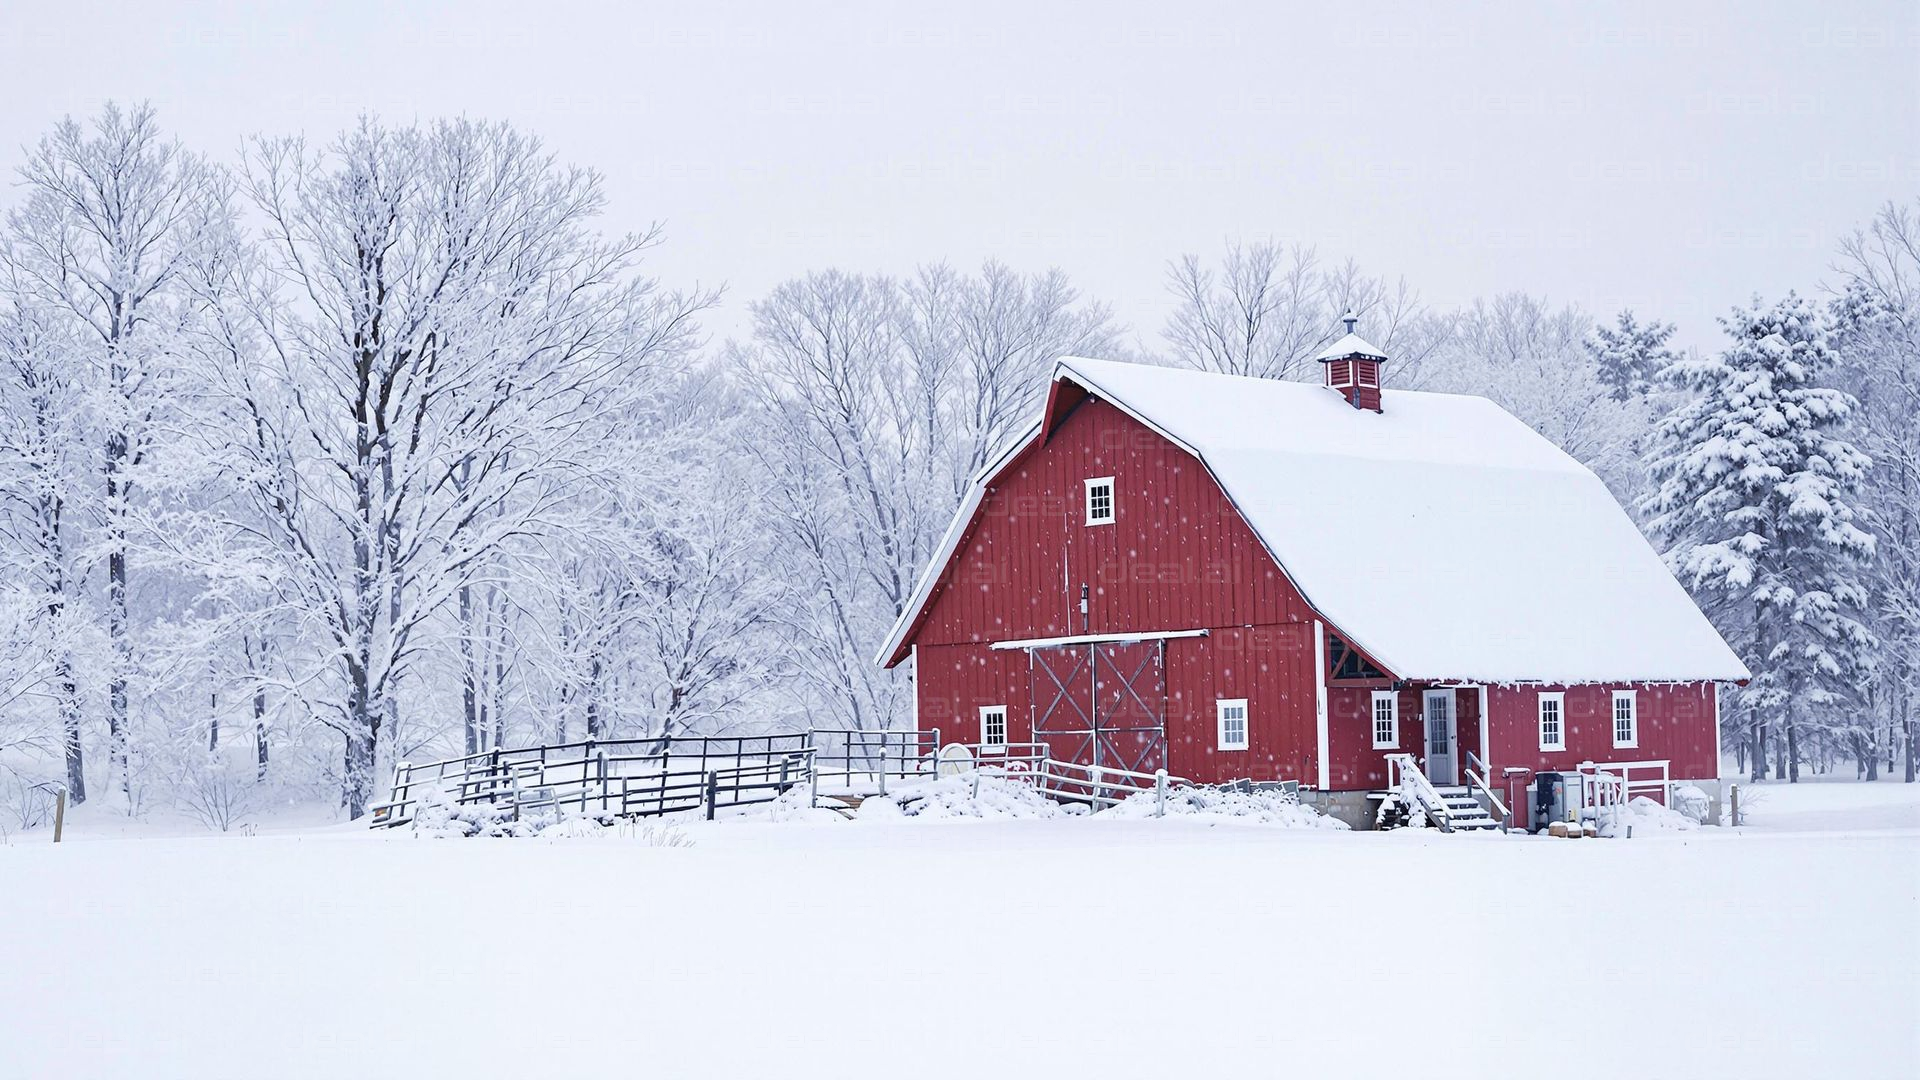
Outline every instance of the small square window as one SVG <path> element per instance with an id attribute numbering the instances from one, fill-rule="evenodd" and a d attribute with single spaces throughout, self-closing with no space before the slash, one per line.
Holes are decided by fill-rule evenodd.
<path id="1" fill-rule="evenodd" d="M 1218 734 L 1218 749 L 1223 750 L 1246 750 L 1248 746 L 1248 707 L 1246 699 L 1218 699 L 1217 704 Z"/>
<path id="2" fill-rule="evenodd" d="M 1373 691 L 1372 696 L 1372 744 L 1374 749 L 1393 749 L 1398 747 L 1399 737 L 1398 710 L 1398 694 L 1393 691 Z"/>
<path id="3" fill-rule="evenodd" d="M 1539 697 L 1538 709 L 1539 725 L 1539 750 L 1544 751 L 1565 751 L 1564 692 L 1542 692 Z"/>
<path id="4" fill-rule="evenodd" d="M 1114 476 L 1085 480 L 1085 519 L 1088 526 L 1110 524 L 1115 521 L 1115 489 Z"/>
<path id="5" fill-rule="evenodd" d="M 1005 705 L 982 706 L 980 714 L 981 745 L 986 746 L 1005 746 L 1007 742 L 1007 711 Z"/>
<path id="6" fill-rule="evenodd" d="M 1612 693 L 1613 743 L 1615 748 L 1637 748 L 1637 692 L 1632 690 L 1617 690 Z"/>

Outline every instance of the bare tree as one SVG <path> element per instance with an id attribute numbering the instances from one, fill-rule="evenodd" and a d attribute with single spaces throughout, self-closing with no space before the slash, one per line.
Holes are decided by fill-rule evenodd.
<path id="1" fill-rule="evenodd" d="M 253 514 L 233 521 L 235 541 L 258 540 L 284 602 L 301 615 L 295 633 L 325 642 L 324 661 L 341 687 L 320 718 L 343 737 L 343 802 L 354 817 L 369 803 L 375 752 L 400 726 L 400 684 L 428 639 L 424 631 L 505 547 L 570 527 L 561 510 L 571 492 L 609 467 L 598 453 L 654 370 L 688 347 L 694 314 L 709 298 L 666 294 L 634 270 L 656 233 L 602 240 L 590 231 L 602 199 L 595 174 L 558 168 L 537 142 L 507 128 L 463 122 L 396 131 L 367 120 L 320 153 L 295 140 L 261 141 L 249 152 L 244 186 L 265 221 L 264 268 L 286 287 L 252 305 L 263 352 L 245 374 L 225 379 L 226 429 L 252 433 L 232 445 L 232 475 L 247 493 Z"/>
<path id="2" fill-rule="evenodd" d="M 1174 363 L 1202 370 L 1254 377 L 1317 381 L 1320 375 L 1312 359 L 1343 333 L 1341 316 L 1350 310 L 1366 323 L 1374 344 L 1387 350 L 1396 365 L 1396 386 L 1415 386 L 1417 368 L 1433 345 L 1432 335 L 1421 326 L 1422 308 L 1407 286 L 1364 276 L 1351 262 L 1330 268 L 1322 264 L 1315 249 L 1271 241 L 1228 245 L 1217 266 L 1208 266 L 1197 255 L 1185 255 L 1168 266 L 1168 287 L 1178 304 L 1163 332 Z"/>
<path id="3" fill-rule="evenodd" d="M 68 118 L 37 146 L 19 172 L 28 198 L 9 218 L 12 238 L 8 256 L 16 279 L 39 304 L 71 321 L 76 344 L 73 356 L 87 374 L 91 409 L 100 427 L 102 497 L 98 502 L 106 576 L 106 624 L 112 651 L 107 664 L 108 712 L 112 764 L 125 775 L 130 676 L 134 659 L 128 604 L 129 533 L 156 416 L 168 408 L 178 361 L 180 330 L 190 311 L 178 281 L 209 224 L 211 172 L 202 160 L 162 137 L 152 110 L 144 105 L 127 113 L 110 104 L 89 129 Z"/>

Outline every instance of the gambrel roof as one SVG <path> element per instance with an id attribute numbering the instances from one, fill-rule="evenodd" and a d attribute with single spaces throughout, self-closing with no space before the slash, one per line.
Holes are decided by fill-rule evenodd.
<path id="1" fill-rule="evenodd" d="M 1384 390 L 1382 413 L 1356 409 L 1325 386 L 1066 357 L 1055 365 L 1054 384 L 1073 384 L 1121 409 L 1200 459 L 1311 606 L 1355 645 L 1400 679 L 1554 683 L 1747 679 L 1749 672 L 1711 626 L 1599 478 L 1491 400 L 1471 396 Z M 978 505 L 987 480 L 1014 455 L 1010 452 L 982 474 L 879 659 L 895 661 Z M 1044 423 L 1023 438 L 1021 447 L 1045 436 Z"/>

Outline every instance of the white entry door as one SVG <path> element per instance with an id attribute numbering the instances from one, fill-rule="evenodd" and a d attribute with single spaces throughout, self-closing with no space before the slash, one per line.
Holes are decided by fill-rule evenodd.
<path id="1" fill-rule="evenodd" d="M 1424 696 L 1424 709 L 1427 745 L 1427 761 L 1426 770 L 1431 781 L 1437 785 L 1458 784 L 1457 738 L 1454 694 L 1453 690 L 1428 690 Z"/>

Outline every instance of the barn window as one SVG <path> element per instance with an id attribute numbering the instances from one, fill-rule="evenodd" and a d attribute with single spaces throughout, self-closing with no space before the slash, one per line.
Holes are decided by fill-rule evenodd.
<path id="1" fill-rule="evenodd" d="M 1387 673 L 1368 663 L 1366 658 L 1353 650 L 1336 634 L 1327 634 L 1327 666 L 1335 679 L 1383 679 L 1387 677 Z"/>
<path id="2" fill-rule="evenodd" d="M 1007 742 L 1007 711 L 1005 705 L 982 706 L 980 713 L 981 744 L 985 746 L 1005 746 Z"/>
<path id="3" fill-rule="evenodd" d="M 1399 740 L 1398 695 L 1393 691 L 1374 691 L 1372 695 L 1372 744 L 1374 749 L 1386 749 L 1397 748 Z"/>
<path id="4" fill-rule="evenodd" d="M 1246 750 L 1248 746 L 1248 705 L 1246 699 L 1217 699 L 1218 745 L 1220 750 Z"/>
<path id="5" fill-rule="evenodd" d="M 1613 744 L 1615 748 L 1637 748 L 1637 695 L 1635 690 L 1615 690 L 1612 694 Z"/>
<path id="6" fill-rule="evenodd" d="M 1114 476 L 1085 480 L 1086 524 L 1090 526 L 1114 523 L 1115 517 Z"/>
<path id="7" fill-rule="evenodd" d="M 1561 751 L 1566 748 L 1565 737 L 1564 692 L 1544 692 L 1539 695 L 1539 749 L 1543 751 Z"/>

